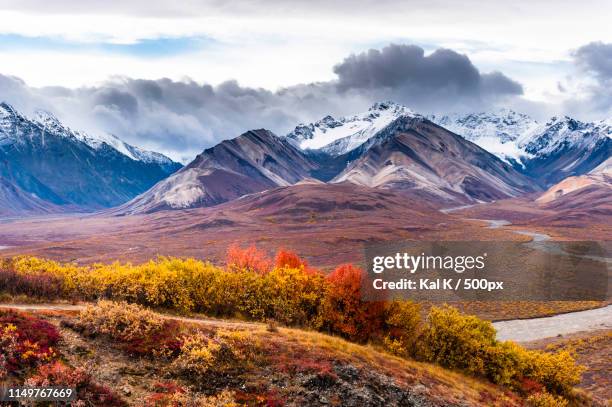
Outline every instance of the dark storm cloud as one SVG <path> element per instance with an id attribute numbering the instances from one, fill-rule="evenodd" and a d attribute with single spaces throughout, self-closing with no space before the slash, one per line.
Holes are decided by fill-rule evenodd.
<path id="1" fill-rule="evenodd" d="M 342 91 L 353 89 L 360 89 L 377 91 L 390 89 L 392 93 L 411 98 L 417 105 L 432 98 L 437 99 L 441 97 L 468 98 L 474 101 L 485 99 L 491 96 L 518 95 L 523 93 L 522 86 L 499 72 L 488 74 L 481 74 L 467 56 L 448 49 L 439 49 L 426 56 L 423 48 L 413 45 L 398 45 L 392 44 L 380 50 L 372 49 L 366 52 L 351 55 L 333 68 L 338 77 L 338 88 Z"/>
<path id="2" fill-rule="evenodd" d="M 574 56 L 579 65 L 599 78 L 603 80 L 608 80 L 612 78 L 612 44 L 608 44 L 601 42 L 593 42 L 579 48 L 574 52 Z"/>
<path id="3" fill-rule="evenodd" d="M 274 91 L 259 88 L 245 87 L 232 80 L 214 86 L 189 80 L 177 81 L 165 78 L 154 80 L 115 78 L 99 86 L 71 89 L 59 87 L 31 88 L 16 78 L 0 76 L 0 97 L 29 111 L 39 107 L 52 111 L 72 126 L 90 131 L 103 131 L 115 134 L 131 143 L 171 153 L 176 157 L 193 155 L 221 140 L 234 137 L 249 129 L 265 127 L 283 135 L 300 122 L 310 122 L 328 114 L 338 115 L 351 114 L 367 109 L 373 102 L 391 99 L 424 113 L 432 112 L 481 109 L 501 98 L 522 94 L 522 86 L 500 73 L 481 73 L 466 56 L 447 49 L 440 49 L 427 56 L 421 47 L 406 45 L 391 45 L 385 48 L 349 56 L 333 68 L 338 78 L 332 81 L 297 85 Z"/>
<path id="4" fill-rule="evenodd" d="M 572 101 L 568 103 L 570 109 L 574 111 L 581 111 L 594 112 L 600 115 L 608 116 L 612 115 L 612 43 L 592 42 L 581 47 L 573 52 L 573 56 L 578 67 L 593 80 L 587 85 L 585 91 L 587 95 L 586 100 Z"/>

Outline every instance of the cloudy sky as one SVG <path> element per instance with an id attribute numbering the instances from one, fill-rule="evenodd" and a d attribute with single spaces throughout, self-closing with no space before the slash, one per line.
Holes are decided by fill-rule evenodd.
<path id="1" fill-rule="evenodd" d="M 109 0 L 0 0 L 0 98 L 31 114 L 37 107 L 49 110 L 74 127 L 92 132 L 109 131 L 132 143 L 164 152 L 183 162 L 221 139 L 233 137 L 248 129 L 266 127 L 282 135 L 299 122 L 315 120 L 326 114 L 342 115 L 360 112 L 377 100 L 395 100 L 423 113 L 457 112 L 511 107 L 543 119 L 554 114 L 568 114 L 588 121 L 612 117 L 612 23 L 612 3 L 608 0 L 520 0 L 510 1 L 444 0 L 293 0 L 194 1 L 158 0 L 113 1 Z"/>

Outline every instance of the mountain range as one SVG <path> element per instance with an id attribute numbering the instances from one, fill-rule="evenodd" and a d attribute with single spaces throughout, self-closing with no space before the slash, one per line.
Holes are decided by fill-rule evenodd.
<path id="1" fill-rule="evenodd" d="M 2 188 L 1 200 L 10 200 L 13 204 L 1 207 L 4 215 L 17 215 L 66 211 L 87 211 L 116 206 L 146 191 L 156 183 L 182 166 L 159 153 L 143 150 L 128 144 L 111 135 L 92 135 L 70 129 L 48 112 L 38 111 L 32 119 L 5 103 L 0 103 L 0 177 Z"/>
<path id="2" fill-rule="evenodd" d="M 94 209 L 115 207 L 109 212 L 118 215 L 148 213 L 163 210 L 213 206 L 249 195 L 293 185 L 328 185 L 327 194 L 337 184 L 339 193 L 348 185 L 385 190 L 420 199 L 437 207 L 492 201 L 543 191 L 568 177 L 588 176 L 610 157 L 612 128 L 609 122 L 581 122 L 568 117 L 554 118 L 541 124 L 528 116 L 506 109 L 498 112 L 461 115 L 425 116 L 392 102 L 375 103 L 367 112 L 337 119 L 329 115 L 314 123 L 299 125 L 286 136 L 278 136 L 266 129 L 252 130 L 205 150 L 184 168 L 161 154 L 141 150 L 109 135 L 95 137 L 71 130 L 47 113 L 38 113 L 35 119 L 27 118 L 5 104 L 0 105 L 0 155 L 5 162 L 0 174 L 3 179 L 1 194 L 23 202 L 22 212 L 52 212 L 72 207 Z"/>

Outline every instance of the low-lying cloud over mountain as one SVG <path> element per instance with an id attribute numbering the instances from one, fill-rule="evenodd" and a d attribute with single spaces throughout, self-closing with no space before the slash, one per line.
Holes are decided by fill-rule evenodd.
<path id="1" fill-rule="evenodd" d="M 214 86 L 189 80 L 177 81 L 169 79 L 146 80 L 123 77 L 111 79 L 100 85 L 73 89 L 62 87 L 33 88 L 19 78 L 0 75 L 0 88 L 2 98 L 27 112 L 39 108 L 50 110 L 75 127 L 92 130 L 103 130 L 120 136 L 128 142 L 164 152 L 176 159 L 190 159 L 203 149 L 251 128 L 266 127 L 283 134 L 300 122 L 312 121 L 325 113 L 342 114 L 365 109 L 372 101 L 390 98 L 419 110 L 452 110 L 458 107 L 478 109 L 503 97 L 521 95 L 521 85 L 499 72 L 481 73 L 466 56 L 449 49 L 439 49 L 427 56 L 421 47 L 413 45 L 390 45 L 379 50 L 372 49 L 363 53 L 350 55 L 333 68 L 338 79 L 325 82 L 301 84 L 272 91 L 260 88 L 245 87 L 232 80 Z"/>
<path id="2" fill-rule="evenodd" d="M 467 56 L 449 49 L 440 48 L 429 54 L 420 46 L 394 44 L 350 55 L 333 67 L 336 79 L 322 82 L 299 84 L 273 91 L 261 88 L 245 87 L 232 80 L 216 85 L 198 83 L 188 78 L 178 81 L 165 78 L 153 80 L 116 77 L 98 85 L 78 88 L 54 87 L 33 88 L 17 77 L 0 75 L 0 94 L 2 99 L 27 112 L 40 108 L 51 111 L 73 127 L 116 134 L 127 142 L 165 153 L 177 160 L 187 162 L 205 148 L 252 128 L 268 128 L 279 134 L 285 134 L 299 122 L 311 122 L 325 114 L 341 115 L 366 109 L 373 101 L 392 99 L 424 114 L 445 112 L 490 110 L 499 105 L 511 106 L 522 101 L 523 86 L 502 72 L 481 72 Z M 591 43 L 576 50 L 573 55 L 576 65 L 592 79 L 585 94 L 588 99 L 566 104 L 565 109 L 585 111 L 585 103 L 590 112 L 609 112 L 612 102 L 609 92 L 611 77 L 612 44 Z"/>

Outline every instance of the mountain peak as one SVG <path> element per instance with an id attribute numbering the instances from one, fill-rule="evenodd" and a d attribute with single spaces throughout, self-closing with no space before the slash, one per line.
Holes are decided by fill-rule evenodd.
<path id="1" fill-rule="evenodd" d="M 354 150 L 390 124 L 401 117 L 416 117 L 417 115 L 409 108 L 391 101 L 376 102 L 365 112 L 352 116 L 348 116 L 337 119 L 332 116 L 328 115 L 313 123 L 298 125 L 287 137 L 292 143 L 302 149 L 320 149 L 332 155 L 338 155 Z"/>
<path id="2" fill-rule="evenodd" d="M 36 120 L 44 124 L 47 124 L 60 125 L 60 122 L 54 114 L 49 111 L 41 109 L 39 109 L 34 112 L 34 116 Z"/>
<path id="3" fill-rule="evenodd" d="M 13 106 L 5 102 L 0 102 L 0 119 L 14 118 L 20 116 L 19 114 Z"/>
<path id="4" fill-rule="evenodd" d="M 387 101 L 377 102 L 372 105 L 367 111 L 385 111 L 390 110 L 396 112 L 401 112 L 407 114 L 414 114 L 414 112 L 409 108 L 401 104 L 389 100 Z"/>

